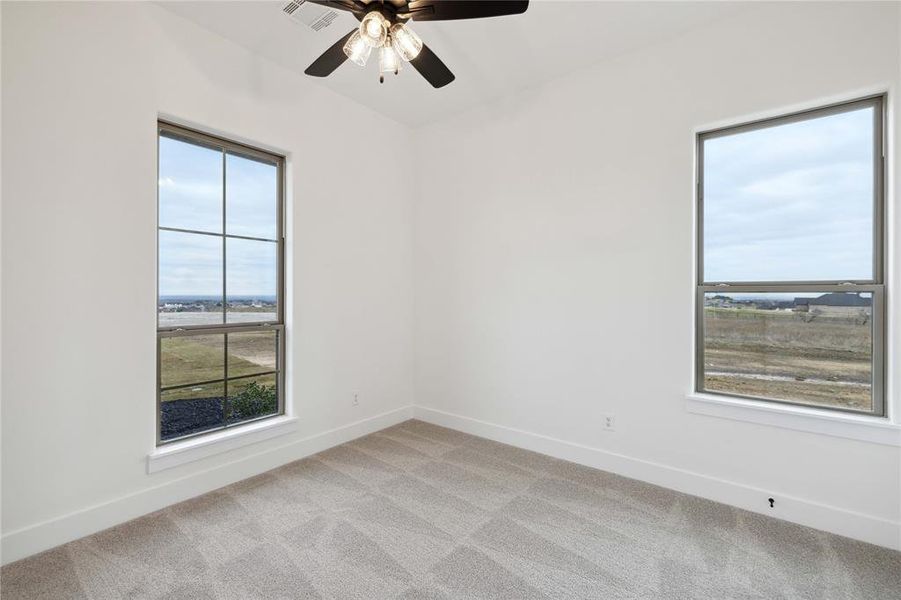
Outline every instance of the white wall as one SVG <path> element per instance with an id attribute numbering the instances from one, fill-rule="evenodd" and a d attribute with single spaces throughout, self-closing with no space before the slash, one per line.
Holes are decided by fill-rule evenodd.
<path id="1" fill-rule="evenodd" d="M 397 151 L 410 142 L 409 130 L 270 63 L 151 4 L 111 3 L 2 3 L 3 134 L 2 311 L 2 509 L 4 562 L 260 471 L 367 429 L 367 424 L 332 433 L 332 429 L 409 406 L 412 401 L 412 196 L 403 178 L 391 182 L 372 160 L 355 163 L 352 178 L 342 157 L 350 133 L 378 138 Z M 160 111 L 222 133 L 279 149 L 289 154 L 288 293 L 290 403 L 300 422 L 297 433 L 152 475 L 146 473 L 145 458 L 154 445 L 155 417 L 156 119 Z M 408 409 L 371 421 L 374 428 L 406 417 Z M 352 407 L 352 392 L 360 391 L 360 406 Z"/>
<path id="2" fill-rule="evenodd" d="M 901 508 L 901 456 L 895 447 L 687 414 L 683 397 L 690 386 L 693 128 L 888 86 L 897 91 L 901 54 L 897 5 L 762 5 L 712 27 L 567 77 L 435 125 L 412 132 L 149 4 L 3 3 L 2 8 L 3 127 L 2 234 L 2 522 L 4 563 L 265 469 L 409 414 L 415 373 L 417 415 L 490 434 L 515 429 L 545 436 L 532 445 L 552 451 L 567 441 L 575 459 L 600 452 L 600 465 L 755 508 L 763 491 L 794 502 L 795 512 L 777 514 L 805 523 L 805 511 L 820 510 L 822 527 L 862 524 L 897 534 Z M 155 265 L 155 122 L 159 112 L 289 153 L 289 349 L 292 410 L 302 419 L 297 433 L 149 476 L 143 463 L 154 439 Z M 348 178 L 345 163 L 331 161 L 344 149 L 348 131 L 381 136 L 390 147 L 418 143 L 424 176 L 405 189 L 406 178 L 372 189 L 365 177 L 386 175 L 367 160 Z M 604 413 L 616 413 L 617 431 L 602 432 L 599 424 Z M 361 407 L 351 407 L 350 393 L 361 391 Z M 895 352 L 892 373 L 901 372 L 901 353 Z M 455 167 L 442 176 L 432 161 Z M 901 280 L 895 263 L 891 285 Z"/>
<path id="3" fill-rule="evenodd" d="M 569 456 L 785 518 L 898 547 L 901 498 L 898 447 L 691 414 L 684 408 L 692 371 L 692 230 L 694 130 L 703 126 L 880 90 L 899 91 L 898 4 L 800 4 L 760 5 L 691 34 L 531 89 L 418 131 L 420 166 L 415 224 L 415 340 L 417 413 L 439 422 Z M 892 408 L 899 411 L 899 352 L 893 354 Z M 891 260 L 895 316 L 900 315 L 898 260 Z M 616 414 L 616 432 L 602 431 L 603 414 Z M 763 508 L 770 492 L 780 500 L 778 511 Z M 896 232 L 901 211 L 893 210 Z"/>

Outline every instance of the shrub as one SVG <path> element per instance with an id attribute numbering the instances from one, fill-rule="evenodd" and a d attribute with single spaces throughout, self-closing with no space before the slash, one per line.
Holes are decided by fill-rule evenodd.
<path id="1" fill-rule="evenodd" d="M 254 381 L 242 387 L 238 393 L 229 398 L 229 420 L 244 420 L 276 412 L 277 408 L 277 395 L 276 386 L 267 386 Z"/>

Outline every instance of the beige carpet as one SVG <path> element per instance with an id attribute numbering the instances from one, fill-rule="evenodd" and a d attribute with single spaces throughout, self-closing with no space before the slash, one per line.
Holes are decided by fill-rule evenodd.
<path id="1" fill-rule="evenodd" d="M 551 599 L 844 599 L 887 600 L 901 598 L 901 554 L 415 421 L 408 422 L 3 568 L 0 577 L 2 600 L 89 598 L 245 599 L 262 598 L 456 599 L 460 598 Z"/>

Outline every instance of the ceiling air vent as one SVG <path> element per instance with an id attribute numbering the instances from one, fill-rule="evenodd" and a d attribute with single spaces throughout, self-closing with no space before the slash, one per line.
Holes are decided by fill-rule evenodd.
<path id="1" fill-rule="evenodd" d="M 283 12 L 293 20 L 302 23 L 315 31 L 320 31 L 326 28 L 337 18 L 338 14 L 334 11 L 323 6 L 302 0 L 292 0 L 283 7 Z"/>

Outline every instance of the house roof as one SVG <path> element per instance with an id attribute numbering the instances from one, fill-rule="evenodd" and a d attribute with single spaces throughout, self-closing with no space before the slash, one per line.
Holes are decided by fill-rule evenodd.
<path id="1" fill-rule="evenodd" d="M 870 307 L 873 300 L 869 297 L 865 297 L 858 293 L 835 292 L 824 294 L 816 298 L 795 298 L 795 305 L 825 306 L 846 307 Z"/>

